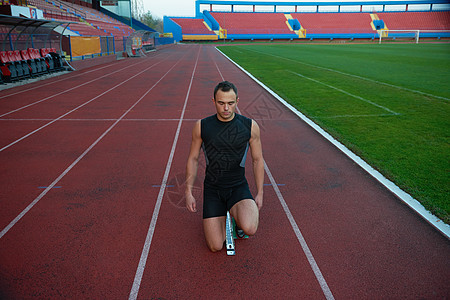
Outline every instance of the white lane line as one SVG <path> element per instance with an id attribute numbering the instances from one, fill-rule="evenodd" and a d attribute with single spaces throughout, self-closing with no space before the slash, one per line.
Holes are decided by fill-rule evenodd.
<path id="1" fill-rule="evenodd" d="M 379 84 L 406 91 L 420 94 L 426 96 L 444 100 L 449 101 L 450 99 L 445 97 L 435 95 L 427 93 L 417 90 L 411 89 L 404 87 L 395 85 L 380 81 L 344 72 L 329 68 L 319 66 L 299 61 L 284 57 L 272 54 L 262 52 L 254 50 L 255 49 L 248 49 L 246 50 L 251 51 L 265 55 L 271 56 L 290 61 L 297 63 L 324 70 L 337 73 L 343 75 L 352 77 L 367 81 L 373 82 Z"/>
<path id="2" fill-rule="evenodd" d="M 111 75 L 122 71 L 126 69 L 134 66 L 141 63 L 136 63 L 115 71 L 96 78 L 73 87 L 60 92 L 42 99 L 29 104 L 13 110 L 6 113 L 0 115 L 0 118 L 32 106 L 37 104 L 43 102 L 60 95 L 73 90 L 81 87 L 88 84 L 96 81 L 100 79 Z"/>
<path id="3" fill-rule="evenodd" d="M 323 292 L 325 296 L 328 300 L 334 299 L 334 297 L 315 260 L 301 232 L 282 195 L 275 180 L 272 175 L 266 163 L 264 161 L 264 168 L 268 177 L 277 196 L 285 212 L 298 240 L 316 277 Z"/>
<path id="4" fill-rule="evenodd" d="M 44 191 L 29 204 L 23 211 L 0 232 L 0 239 L 16 224 L 24 217 L 26 213 L 30 211 L 52 188 L 54 188 L 57 183 L 80 161 L 87 155 L 89 151 L 102 140 L 122 119 L 143 99 L 178 63 L 181 59 L 173 66 L 148 90 L 118 119 L 94 142 L 67 168 L 48 186 L 46 187 Z"/>
<path id="5" fill-rule="evenodd" d="M 185 112 L 191 89 L 194 77 L 195 72 L 197 67 L 199 57 L 202 46 L 200 46 L 197 56 L 196 62 L 191 76 L 190 82 L 183 107 L 176 132 L 173 142 L 172 147 L 167 164 L 157 199 L 150 224 L 138 266 L 135 276 L 133 284 L 129 297 L 130 300 L 133 300 L 137 298 L 146 264 L 154 232 L 160 209 L 170 170 L 178 139 Z"/>
<path id="6" fill-rule="evenodd" d="M 274 190 L 293 229 L 295 234 L 310 265 L 321 288 L 327 300 L 331 300 L 335 298 L 334 297 L 313 256 L 290 210 L 281 193 L 276 182 L 271 173 L 265 161 L 264 162 L 264 168 Z M 218 71 L 223 81 L 224 79 L 215 61 L 215 63 Z M 237 108 L 239 114 L 241 114 L 239 108 Z"/>
<path id="7" fill-rule="evenodd" d="M 325 86 L 338 91 L 349 96 L 367 103 L 382 109 L 394 115 L 401 115 L 383 106 L 364 98 L 353 94 L 341 89 L 325 83 L 307 76 L 289 70 L 285 70 L 287 71 L 298 76 L 314 82 Z"/>
<path id="8" fill-rule="evenodd" d="M 66 113 L 53 120 L 31 132 L 22 137 L 7 145 L 1 148 L 0 147 L 0 152 L 3 151 L 8 148 L 21 141 L 37 132 L 50 125 L 63 118 L 71 113 L 88 104 L 111 91 L 125 83 L 147 71 L 149 69 L 161 63 L 163 61 L 161 61 L 154 64 L 140 72 L 136 74 L 124 81 L 107 90 L 88 101 L 80 105 Z"/>
<path id="9" fill-rule="evenodd" d="M 72 76 L 65 76 L 64 78 L 56 80 L 51 81 L 51 82 L 40 84 L 37 86 L 29 88 L 9 94 L 1 96 L 0 95 L 0 99 L 6 98 L 8 97 L 27 92 L 29 92 L 35 89 L 40 88 L 57 83 L 62 81 L 74 79 L 74 78 L 82 76 L 89 73 L 104 69 L 105 68 L 116 66 L 115 67 L 119 66 L 117 65 L 125 64 L 121 62 L 120 63 L 114 64 L 109 64 L 102 67 L 99 67 L 92 70 L 86 71 L 80 71 L 81 73 L 76 74 Z"/>
<path id="10" fill-rule="evenodd" d="M 422 204 L 400 188 L 393 182 L 386 178 L 379 172 L 373 168 L 361 158 L 352 152 L 345 146 L 335 139 L 318 125 L 304 115 L 273 91 L 247 71 L 218 49 L 216 48 L 223 55 L 267 91 L 274 96 L 277 100 L 288 108 L 307 124 L 331 143 L 335 146 L 357 164 L 394 194 L 414 211 L 450 240 L 450 226 L 431 213 L 431 212 L 425 209 Z"/>

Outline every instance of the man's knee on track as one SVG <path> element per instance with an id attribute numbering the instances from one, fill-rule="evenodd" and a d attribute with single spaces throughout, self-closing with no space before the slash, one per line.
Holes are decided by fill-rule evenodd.
<path id="1" fill-rule="evenodd" d="M 251 236 L 255 235 L 257 231 L 258 227 L 258 225 L 256 224 L 242 224 L 244 225 L 240 228 L 245 232 L 246 235 Z"/>
<path id="2" fill-rule="evenodd" d="M 221 251 L 223 247 L 223 242 L 221 243 L 217 242 L 213 242 L 207 241 L 207 245 L 210 251 L 214 253 L 217 252 Z"/>

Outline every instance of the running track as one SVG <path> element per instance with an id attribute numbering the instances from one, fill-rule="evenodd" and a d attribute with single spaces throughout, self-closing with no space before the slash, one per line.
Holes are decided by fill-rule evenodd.
<path id="1" fill-rule="evenodd" d="M 225 298 L 280 299 L 355 299 L 418 298 L 441 299 L 450 297 L 450 241 L 420 218 L 380 184 L 271 96 L 211 46 L 181 45 L 163 49 L 145 58 L 127 59 L 0 92 L 0 231 L 0 299 L 57 298 L 88 299 L 165 299 L 184 298 L 207 299 Z M 214 85 L 224 79 L 235 82 L 240 90 L 240 112 L 257 120 L 261 127 L 264 156 L 267 166 L 265 200 L 258 234 L 247 240 L 236 242 L 237 256 L 229 257 L 224 252 L 213 254 L 206 249 L 202 232 L 200 183 L 197 187 L 199 212 L 193 215 L 184 208 L 183 189 L 184 172 L 194 121 L 215 112 L 210 99 Z M 249 183 L 254 191 L 251 167 L 247 167 Z M 200 161 L 199 181 L 202 181 L 204 161 Z"/>

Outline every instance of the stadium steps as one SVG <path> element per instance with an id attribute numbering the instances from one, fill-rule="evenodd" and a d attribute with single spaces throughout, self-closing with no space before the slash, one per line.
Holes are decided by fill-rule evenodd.
<path id="1" fill-rule="evenodd" d="M 386 31 L 381 31 L 384 30 L 388 30 L 388 28 L 384 22 L 384 21 L 379 19 L 378 15 L 374 13 L 371 13 L 370 15 L 372 20 L 371 25 L 372 29 L 377 31 L 379 35 L 381 35 L 384 37 L 388 36 L 388 32 Z"/>
<path id="2" fill-rule="evenodd" d="M 286 18 L 286 24 L 290 30 L 295 32 L 299 37 L 300 38 L 306 38 L 306 29 L 304 29 L 298 20 L 293 18 L 291 14 L 286 14 L 284 15 Z M 293 24 L 297 23 L 299 28 L 297 29 L 292 27 L 290 23 L 294 23 Z"/>

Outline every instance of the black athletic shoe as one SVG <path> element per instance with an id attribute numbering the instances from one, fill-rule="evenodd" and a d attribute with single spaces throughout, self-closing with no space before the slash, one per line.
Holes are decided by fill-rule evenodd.
<path id="1" fill-rule="evenodd" d="M 245 232 L 237 226 L 236 227 L 236 234 L 238 238 L 244 238 L 245 236 Z"/>
<path id="2" fill-rule="evenodd" d="M 248 238 L 248 237 L 243 230 L 239 228 L 234 219 L 233 217 L 233 234 L 235 238 L 243 239 L 244 238 Z"/>

